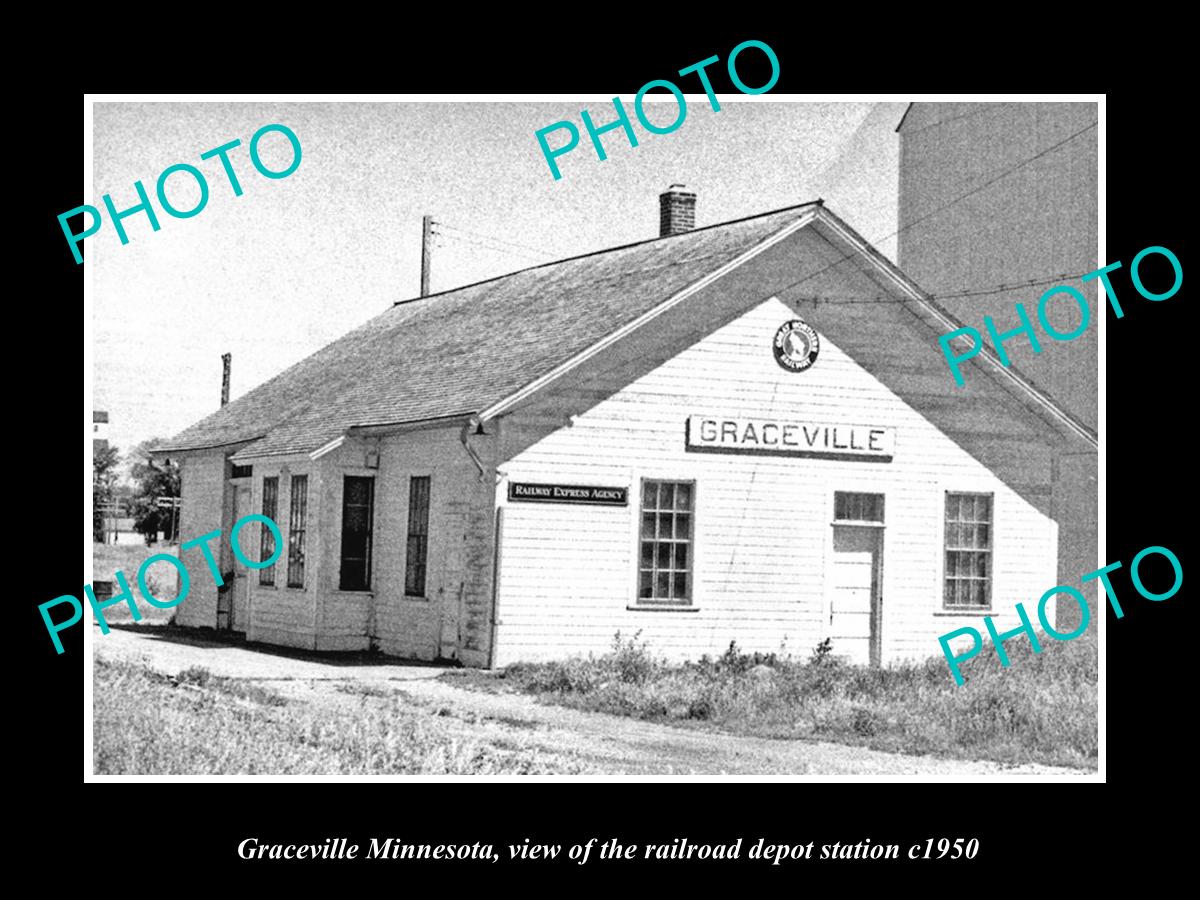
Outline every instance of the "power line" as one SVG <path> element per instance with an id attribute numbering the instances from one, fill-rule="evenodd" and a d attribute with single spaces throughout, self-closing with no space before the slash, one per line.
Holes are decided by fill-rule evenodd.
<path id="1" fill-rule="evenodd" d="M 1011 167 L 1000 172 L 983 183 L 889 234 L 872 240 L 868 243 L 875 245 L 898 235 L 959 203 L 1026 166 L 1051 153 L 1097 126 L 1097 121 L 1093 122 L 1032 156 Z M 777 288 L 763 300 L 777 293 L 797 286 L 819 275 L 852 258 L 854 254 L 845 254 L 839 259 L 802 278 Z"/>
<path id="2" fill-rule="evenodd" d="M 433 235 L 440 238 L 448 238 L 499 253 L 517 257 L 534 263 L 541 264 L 546 262 L 546 258 L 533 255 L 525 251 L 475 238 L 462 235 L 440 233 L 434 230 Z M 439 247 L 446 245 L 439 243 Z"/>
<path id="3" fill-rule="evenodd" d="M 533 253 L 550 258 L 554 258 L 555 254 L 539 248 L 497 237 L 480 233 L 451 224 L 443 223 L 437 223 L 465 235 L 469 235 L 475 237 L 512 247 L 516 249 L 532 251 Z"/>
<path id="4" fill-rule="evenodd" d="M 1098 121 L 1093 122 L 1015 165 L 1002 171 L 978 186 L 888 235 L 870 242 L 875 244 L 893 237 L 976 194 L 1022 168 L 1053 152 L 1097 126 Z M 1081 424 L 1070 414 L 1060 409 L 1038 388 L 1005 366 L 1003 370 L 1026 390 L 1033 390 L 1037 396 L 1049 402 L 1060 420 L 1064 421 L 1077 433 L 1095 445 L 1096 440 L 1091 430 Z M 844 254 L 842 258 L 802 278 L 775 289 L 769 294 L 760 299 L 764 301 L 781 292 L 797 286 L 819 275 L 852 258 L 853 254 Z M 954 318 L 934 302 L 931 306 L 937 315 L 953 322 Z M 988 353 L 985 346 L 985 357 L 996 361 L 994 355 Z M 931 302 L 933 298 L 925 294 L 925 299 Z"/>
<path id="5" fill-rule="evenodd" d="M 545 261 L 544 257 L 536 256 L 529 252 L 485 241 L 470 237 L 455 235 L 438 235 L 442 237 L 450 237 L 455 240 L 460 241 L 475 246 L 481 247 L 503 253 L 507 253 L 527 259 L 534 260 L 541 262 Z"/>
<path id="6" fill-rule="evenodd" d="M 876 245 L 895 236 L 962 202 L 1013 173 L 1054 152 L 1097 126 L 1098 122 L 1093 122 L 1016 164 L 999 172 L 988 180 L 891 233 L 867 242 L 871 245 Z M 847 253 L 837 260 L 801 278 L 773 288 L 766 294 L 760 297 L 758 302 L 764 302 L 781 293 L 806 282 L 854 257 L 854 253 Z M 1094 442 L 1090 429 L 1078 423 L 1069 413 L 1058 411 L 1058 418 L 1064 421 L 1079 434 Z M 1009 372 L 1010 377 L 1027 390 L 1032 389 L 1041 399 L 1048 399 L 1042 391 L 1019 375 Z M 940 316 L 950 321 L 955 319 L 934 303 L 933 310 Z M 933 301 L 932 295 L 922 292 L 924 300 Z"/>
<path id="7" fill-rule="evenodd" d="M 874 246 L 898 236 L 913 227 L 951 208 L 1037 160 L 1054 152 L 1097 126 L 1098 121 L 1093 122 L 1016 164 L 999 172 L 984 182 L 892 232 L 869 241 Z M 1010 289 L 1051 283 L 1060 278 L 1078 278 L 1076 275 L 1065 274 L 1045 281 L 1038 280 L 1010 285 L 1000 285 L 994 289 L 974 289 L 936 295 L 925 295 L 930 299 L 962 297 L 1004 292 Z M 839 259 L 797 280 L 778 287 L 760 299 L 765 300 L 781 292 L 797 286 L 828 271 L 852 258 L 854 254 L 845 254 Z M 886 298 L 848 298 L 848 302 L 893 302 Z M 481 235 L 453 226 L 445 225 L 454 230 L 491 240 L 500 240 Z M 956 118 L 965 118 L 981 110 L 944 120 L 943 124 Z M 465 236 L 459 239 L 470 241 Z M 546 255 L 545 251 L 535 251 Z"/>
<path id="8" fill-rule="evenodd" d="M 1060 283 L 1081 278 L 1079 273 L 1061 273 L 1052 277 L 1033 279 L 1022 282 L 1004 283 L 984 288 L 974 288 L 928 294 L 930 299 L 940 300 L 999 294 L 1014 290 Z M 836 302 L 845 304 L 866 303 L 893 303 L 898 301 L 893 297 L 864 297 L 860 295 L 837 295 L 822 294 L 804 298 L 815 303 L 824 302 Z"/>
<path id="9" fill-rule="evenodd" d="M 1003 283 L 986 289 L 968 289 L 955 292 L 933 294 L 933 298 L 940 299 L 992 295 L 1016 289 L 1043 286 L 1081 278 L 1082 274 L 1061 273 L 1052 277 L 1044 279 L 1033 279 L 1023 282 L 1008 284 Z"/>
<path id="10" fill-rule="evenodd" d="M 1024 167 L 1051 153 L 1095 127 L 1097 122 L 1093 122 L 1009 169 L 1003 171 L 989 180 L 956 198 L 949 203 L 930 212 L 907 224 L 896 232 L 879 240 L 883 240 L 892 237 L 949 208 Z"/>
<path id="11" fill-rule="evenodd" d="M 472 246 L 491 251 L 495 253 L 517 258 L 524 262 L 531 263 L 539 265 L 544 264 L 545 260 L 520 251 L 512 250 L 512 249 L 484 243 L 473 239 L 456 237 L 456 239 Z M 446 246 L 439 243 L 438 246 Z"/>
<path id="12" fill-rule="evenodd" d="M 449 228 L 462 234 L 487 241 L 511 247 L 517 250 L 531 251 L 536 254 L 548 258 L 554 258 L 554 254 L 531 246 L 484 234 L 443 222 L 434 222 L 435 227 Z"/>
<path id="13" fill-rule="evenodd" d="M 988 112 L 993 112 L 1011 105 L 1011 104 L 1003 102 L 994 102 L 992 103 L 985 103 L 982 108 L 974 110 L 934 122 L 921 128 L 908 131 L 905 136 L 910 137 L 924 131 L 966 118 L 970 118 Z"/>
<path id="14" fill-rule="evenodd" d="M 872 246 L 895 237 L 966 200 L 1025 167 L 1054 152 L 1096 127 L 1099 123 L 1095 120 L 1089 124 L 1014 165 L 1000 171 L 982 183 L 892 232 L 867 242 Z M 800 285 L 855 257 L 854 252 L 843 255 L 838 259 L 801 278 L 772 288 L 769 293 L 760 297 L 758 302 L 763 302 L 783 292 Z M 1090 434 L 1090 430 L 1078 424 L 1070 414 L 1060 412 L 1058 417 L 1066 422 L 1080 434 L 1086 436 Z M 959 297 L 994 292 L 998 293 L 1021 285 L 1001 285 L 997 290 L 964 291 L 958 293 Z M 1044 393 L 1013 373 L 1011 377 L 1027 389 L 1032 389 L 1044 399 Z M 938 315 L 949 321 L 955 320 L 935 303 L 932 308 Z M 935 299 L 933 295 L 922 292 L 923 299 L 931 302 Z M 874 301 L 855 298 L 860 302 L 890 302 L 882 299 Z"/>

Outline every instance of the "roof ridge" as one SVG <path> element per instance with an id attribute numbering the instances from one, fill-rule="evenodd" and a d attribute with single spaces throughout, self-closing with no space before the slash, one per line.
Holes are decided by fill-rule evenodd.
<path id="1" fill-rule="evenodd" d="M 817 199 L 775 209 L 713 224 L 669 235 L 660 235 L 656 237 L 549 261 L 530 266 L 501 275 L 422 296 L 413 297 L 403 300 L 393 301 L 392 308 L 403 305 L 445 296 L 466 289 L 498 281 L 538 269 L 546 268 L 564 263 L 601 255 L 640 246 L 658 241 L 665 241 L 697 233 L 774 215 L 815 205 L 824 207 L 823 197 Z"/>

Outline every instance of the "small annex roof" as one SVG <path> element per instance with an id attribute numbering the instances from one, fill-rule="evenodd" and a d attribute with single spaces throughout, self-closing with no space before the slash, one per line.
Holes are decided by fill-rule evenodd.
<path id="1" fill-rule="evenodd" d="M 960 325 L 818 200 L 760 215 L 533 267 L 505 276 L 421 298 L 403 301 L 155 448 L 157 454 L 238 446 L 235 460 L 304 453 L 311 454 L 339 440 L 351 429 L 462 419 L 498 413 L 515 399 L 555 380 L 577 360 L 616 335 L 636 328 L 698 283 L 729 272 L 784 236 L 817 221 L 851 254 L 886 274 L 900 291 L 947 331 Z M 985 367 L 992 378 L 1015 386 L 1027 407 L 1095 447 L 1095 435 L 1014 370 L 1002 367 L 989 347 L 971 363 Z"/>

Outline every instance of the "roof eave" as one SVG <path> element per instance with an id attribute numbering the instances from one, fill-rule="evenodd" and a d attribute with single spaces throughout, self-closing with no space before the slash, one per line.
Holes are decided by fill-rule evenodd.
<path id="1" fill-rule="evenodd" d="M 360 425 L 350 426 L 347 430 L 347 436 L 378 436 L 396 433 L 401 433 L 445 426 L 457 426 L 476 419 L 478 415 L 477 411 L 462 411 L 456 413 L 423 419 L 366 425 Z"/>
<path id="2" fill-rule="evenodd" d="M 221 452 L 242 447 L 260 439 L 264 436 L 262 434 L 251 437 L 234 441 L 213 444 L 189 446 L 166 445 L 150 448 L 146 451 L 151 458 L 181 457 L 221 451 Z"/>

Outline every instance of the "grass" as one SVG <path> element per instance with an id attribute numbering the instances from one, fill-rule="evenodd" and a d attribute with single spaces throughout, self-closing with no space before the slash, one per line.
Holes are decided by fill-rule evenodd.
<path id="1" fill-rule="evenodd" d="M 454 682 L 486 690 L 515 690 L 570 707 L 660 722 L 684 723 L 741 734 L 775 738 L 826 740 L 894 752 L 996 761 L 1007 764 L 1036 763 L 1089 769 L 1097 766 L 1097 664 L 1095 640 L 1088 636 L 1066 643 L 1046 641 L 1041 654 L 1034 654 L 1027 641 L 1009 642 L 1010 668 L 1002 668 L 993 653 L 984 652 L 963 666 L 966 684 L 956 687 L 943 657 L 877 669 L 840 663 L 819 648 L 807 662 L 771 654 L 741 653 L 734 644 L 720 658 L 671 665 L 653 656 L 644 643 L 617 634 L 611 653 L 544 663 L 518 663 L 497 674 L 466 670 L 441 676 Z"/>
<path id="2" fill-rule="evenodd" d="M 178 555 L 178 546 L 171 544 L 152 544 L 120 545 L 93 543 L 93 581 L 108 580 L 113 582 L 113 597 L 121 590 L 115 579 L 115 572 L 119 570 L 123 572 L 131 588 L 143 622 L 154 624 L 168 623 L 174 615 L 176 608 L 160 609 L 146 602 L 139 591 L 136 579 L 138 570 L 144 560 L 155 554 Z M 146 574 L 147 585 L 155 597 L 167 601 L 175 597 L 178 590 L 176 569 L 167 562 L 159 562 L 150 567 Z M 133 621 L 128 605 L 121 602 L 105 609 L 104 616 L 108 623 L 128 623 Z"/>
<path id="3" fill-rule="evenodd" d="M 335 685 L 334 689 L 338 692 L 360 697 L 367 697 L 386 698 L 390 697 L 396 692 L 392 689 L 368 684 L 361 684 L 347 683 Z"/>
<path id="4" fill-rule="evenodd" d="M 349 710 L 336 710 L 288 698 L 250 682 L 213 676 L 206 668 L 192 667 L 171 678 L 137 664 L 96 659 L 94 674 L 94 766 L 97 774 L 157 774 L 180 775 L 223 774 L 540 774 L 578 771 L 577 764 L 498 740 L 490 743 L 453 734 L 448 722 L 404 704 L 402 698 L 393 695 L 383 699 L 370 690 Z"/>

